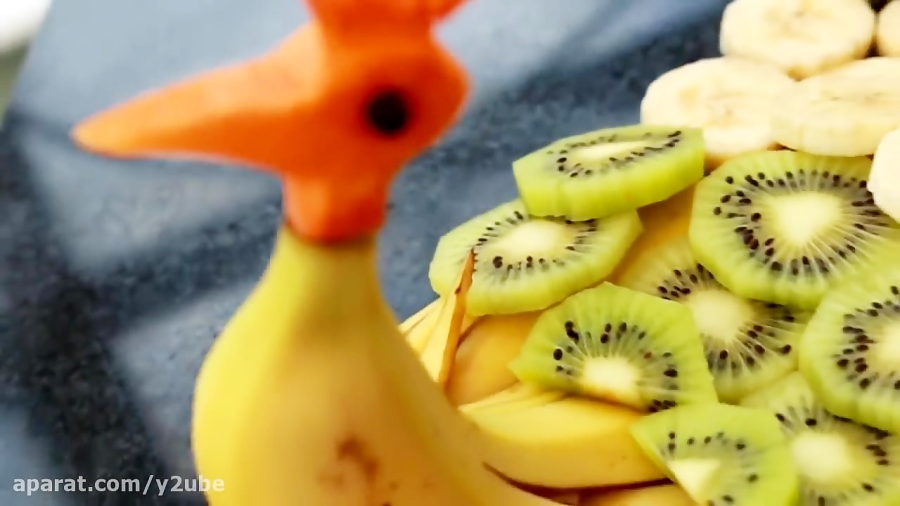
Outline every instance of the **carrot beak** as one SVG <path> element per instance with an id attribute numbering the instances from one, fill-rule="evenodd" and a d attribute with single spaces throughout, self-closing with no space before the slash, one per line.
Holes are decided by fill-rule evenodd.
<path id="1" fill-rule="evenodd" d="M 279 160 L 273 158 L 284 151 L 276 148 L 288 137 L 287 129 L 301 99 L 298 90 L 305 88 L 297 82 L 301 77 L 289 71 L 293 67 L 278 64 L 292 47 L 287 45 L 261 58 L 235 66 L 214 70 L 158 90 L 153 91 L 99 113 L 77 125 L 72 133 L 75 142 L 86 150 L 102 155 L 122 158 L 171 155 L 231 161 L 268 169 L 279 167 Z"/>

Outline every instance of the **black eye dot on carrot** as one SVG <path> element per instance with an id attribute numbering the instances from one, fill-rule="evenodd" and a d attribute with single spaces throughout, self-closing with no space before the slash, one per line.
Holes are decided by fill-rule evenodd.
<path id="1" fill-rule="evenodd" d="M 407 98 L 400 90 L 387 90 L 377 94 L 366 104 L 366 118 L 370 125 L 381 134 L 387 136 L 394 136 L 403 132 L 409 123 L 411 115 Z"/>

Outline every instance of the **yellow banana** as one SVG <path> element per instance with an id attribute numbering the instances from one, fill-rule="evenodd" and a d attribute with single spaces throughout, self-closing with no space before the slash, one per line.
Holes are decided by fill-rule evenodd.
<path id="1" fill-rule="evenodd" d="M 219 506 L 262 504 L 269 506 L 324 505 L 543 506 L 557 504 L 512 486 L 489 469 L 480 444 L 486 439 L 451 406 L 398 331 L 398 326 L 379 293 L 374 239 L 342 245 L 325 245 L 304 241 L 285 228 L 281 230 L 268 271 L 215 343 L 199 374 L 195 396 L 193 436 L 198 471 L 209 479 L 222 479 L 227 488 L 209 493 L 210 502 Z M 365 321 L 366 333 L 360 333 L 359 321 Z"/>
<path id="2" fill-rule="evenodd" d="M 518 381 L 506 365 L 519 354 L 522 344 L 527 337 L 539 313 L 534 312 L 511 315 L 483 316 L 468 330 L 459 346 L 446 388 L 447 394 L 452 404 L 457 405 L 468 404 L 492 395 L 514 385 Z"/>
<path id="3" fill-rule="evenodd" d="M 425 306 L 417 312 L 409 317 L 397 327 L 404 336 L 409 336 L 422 322 L 433 318 L 433 315 L 438 312 L 443 301 L 439 298 L 438 298 Z"/>
<path id="4" fill-rule="evenodd" d="M 561 504 L 569 506 L 579 506 L 581 503 L 581 495 L 577 492 L 557 492 L 559 493 L 548 494 L 547 497 Z"/>
<path id="5" fill-rule="evenodd" d="M 533 491 L 541 496 L 552 500 L 560 504 L 568 506 L 579 506 L 581 503 L 581 492 L 577 490 L 538 489 Z"/>
<path id="6" fill-rule="evenodd" d="M 482 401 L 481 408 L 470 406 L 462 410 L 483 431 L 492 437 L 485 440 L 485 458 L 493 468 L 518 482 L 538 486 L 568 489 L 640 483 L 663 479 L 663 475 L 644 454 L 630 435 L 631 425 L 641 417 L 640 413 L 626 408 L 582 398 L 559 395 L 532 403 L 527 402 L 520 388 L 518 400 L 493 403 Z M 534 398 L 544 395 L 540 388 L 528 387 Z M 508 399 L 517 395 L 504 392 L 500 396 Z M 509 448 L 516 448 L 518 452 L 510 452 Z"/>
<path id="7" fill-rule="evenodd" d="M 624 408 L 567 397 L 564 393 L 519 383 L 504 365 L 516 354 L 539 313 L 522 314 L 482 317 L 471 329 L 460 347 L 447 387 L 451 399 L 469 396 L 480 400 L 460 407 L 477 425 L 491 437 L 486 444 L 485 460 L 505 475 L 519 482 L 548 487 L 567 488 L 641 482 L 663 477 L 634 445 L 629 433 L 630 423 L 640 415 Z M 575 472 L 556 466 L 558 461 L 569 461 L 586 471 Z M 523 457 L 533 458 L 534 466 L 520 464 Z M 549 444 L 546 432 L 551 432 L 558 437 Z M 558 426 L 563 432 L 547 431 L 546 427 Z M 528 427 L 532 434 L 514 431 Z M 442 333 L 434 333 L 434 340 L 440 340 Z"/>
<path id="8" fill-rule="evenodd" d="M 696 506 L 692 499 L 679 487 L 673 484 L 666 484 L 634 489 L 595 492 L 591 494 L 587 494 L 579 504 L 583 506 Z"/>
<path id="9" fill-rule="evenodd" d="M 512 386 L 500 392 L 470 404 L 465 404 L 458 408 L 464 413 L 477 412 L 481 413 L 490 412 L 506 412 L 520 410 L 524 408 L 538 406 L 559 400 L 567 396 L 563 391 L 547 389 L 534 385 L 523 383 L 517 383 Z"/>
<path id="10" fill-rule="evenodd" d="M 474 252 L 470 252 L 465 262 L 457 282 L 457 289 L 447 297 L 442 305 L 434 331 L 431 337 L 425 344 L 420 353 L 420 359 L 433 380 L 443 387 L 446 383 L 453 365 L 460 339 L 466 306 L 466 296 L 471 285 L 474 268 Z"/>
<path id="11" fill-rule="evenodd" d="M 465 304 L 459 300 L 458 294 L 451 294 L 451 296 L 437 299 L 406 320 L 399 327 L 407 342 L 420 359 L 432 378 L 442 387 L 446 385 L 455 363 L 455 356 L 460 342 L 477 319 L 463 313 L 460 317 L 459 311 L 464 311 Z"/>

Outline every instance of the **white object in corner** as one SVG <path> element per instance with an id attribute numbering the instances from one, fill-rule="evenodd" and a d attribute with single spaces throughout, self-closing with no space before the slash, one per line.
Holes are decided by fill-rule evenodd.
<path id="1" fill-rule="evenodd" d="M 34 37 L 41 25 L 51 4 L 51 0 L 0 0 L 0 55 L 11 52 L 24 46 Z"/>
<path id="2" fill-rule="evenodd" d="M 0 116 L 1 118 L 8 101 L 17 75 L 25 56 L 29 44 L 38 31 L 42 24 L 51 4 L 51 0 L 0 0 Z"/>

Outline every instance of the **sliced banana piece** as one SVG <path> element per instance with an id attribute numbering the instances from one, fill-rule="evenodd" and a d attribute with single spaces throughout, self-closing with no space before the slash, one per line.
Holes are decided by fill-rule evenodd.
<path id="1" fill-rule="evenodd" d="M 769 149 L 776 146 L 769 132 L 770 107 L 774 96 L 795 81 L 774 66 L 745 59 L 732 57 L 720 57 L 700 60 L 677 68 L 665 73 L 650 84 L 641 103 L 641 121 L 646 124 L 691 126 L 703 129 L 707 169 L 713 169 L 728 159 L 750 152 Z"/>
<path id="2" fill-rule="evenodd" d="M 900 56 L 900 2 L 895 1 L 888 3 L 878 15 L 876 33 L 876 46 L 879 54 L 886 56 Z"/>
<path id="3" fill-rule="evenodd" d="M 867 186 L 874 198 L 875 204 L 886 214 L 900 222 L 900 130 L 896 130 L 883 137 L 875 154 Z"/>
<path id="4" fill-rule="evenodd" d="M 818 74 L 848 62 L 865 57 L 873 43 L 876 14 L 866 2 L 858 0 L 734 0 L 725 9 L 721 23 L 720 40 L 720 51 L 727 56 L 741 56 L 773 64 L 795 78 L 801 79 Z"/>
<path id="5" fill-rule="evenodd" d="M 837 68 L 828 73 L 844 77 L 854 77 L 863 79 L 868 78 L 886 78 L 893 79 L 895 83 L 900 77 L 900 57 L 871 57 L 866 59 L 855 61 Z"/>
<path id="6" fill-rule="evenodd" d="M 900 127 L 900 58 L 879 57 L 855 62 L 818 76 L 793 84 L 777 95 L 772 108 L 771 131 L 775 141 L 790 148 L 815 154 L 835 156 L 858 156 L 874 154 L 883 136 Z"/>

